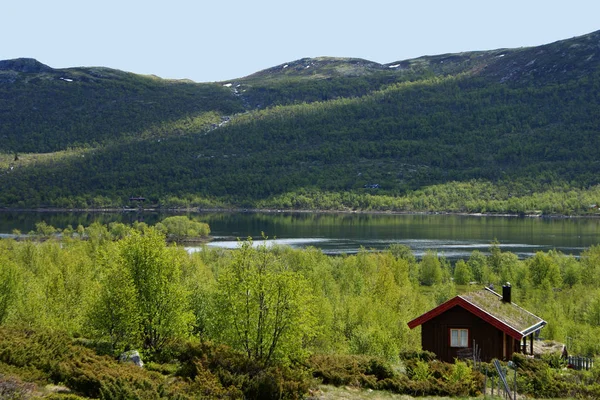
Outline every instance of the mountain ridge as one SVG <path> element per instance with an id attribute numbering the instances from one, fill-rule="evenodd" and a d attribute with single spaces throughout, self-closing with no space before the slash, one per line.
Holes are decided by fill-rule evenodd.
<path id="1" fill-rule="evenodd" d="M 505 67 L 510 63 L 515 63 L 511 56 L 534 49 L 538 50 L 541 55 L 555 51 L 563 51 L 562 56 L 574 56 L 564 52 L 561 46 L 565 43 L 570 43 L 570 48 L 575 49 L 577 53 L 587 49 L 591 51 L 584 59 L 589 62 L 600 57 L 600 49 L 596 42 L 589 46 L 591 41 L 600 41 L 600 30 L 591 33 L 557 41 L 539 46 L 470 51 L 432 55 L 424 55 L 414 58 L 403 59 L 383 64 L 365 59 L 349 57 L 331 57 L 327 56 L 302 58 L 284 63 L 258 71 L 246 76 L 209 83 L 223 83 L 231 81 L 244 81 L 267 77 L 274 74 L 285 74 L 294 70 L 298 75 L 332 77 L 322 71 L 333 71 L 340 75 L 359 76 L 373 71 L 377 72 L 386 71 L 402 71 L 425 66 L 441 73 L 443 68 L 435 68 L 437 64 L 468 64 L 461 72 L 480 72 L 484 69 L 498 64 Z M 102 70 L 114 74 L 132 74 L 166 81 L 195 83 L 201 84 L 210 82 L 197 82 L 187 79 L 168 79 L 153 75 L 142 75 L 126 71 L 104 67 L 81 67 L 53 68 L 33 58 L 15 58 L 17 59 L 0 60 L 0 71 L 8 71 L 29 73 L 48 72 L 62 73 L 72 71 L 87 71 L 91 73 Z M 534 66 L 536 57 L 523 65 L 518 65 L 519 70 L 526 66 L 526 72 L 531 73 L 536 71 Z M 497 72 L 492 73 L 504 82 L 509 76 L 502 76 Z M 554 65 L 555 70 L 565 66 L 570 69 L 569 63 L 562 65 Z M 493 62 L 495 58 L 507 57 L 503 62 Z M 495 67 L 493 71 L 502 70 L 502 67 Z M 355 70 L 347 64 L 356 66 Z M 102 77 L 101 73 L 96 72 L 97 76 Z"/>

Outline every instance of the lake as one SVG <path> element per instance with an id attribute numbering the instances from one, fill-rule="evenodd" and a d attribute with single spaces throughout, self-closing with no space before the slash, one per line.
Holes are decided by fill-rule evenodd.
<path id="1" fill-rule="evenodd" d="M 556 249 L 566 254 L 578 255 L 587 248 L 600 242 L 600 218 L 544 218 L 415 214 L 301 213 L 274 212 L 266 213 L 243 212 L 220 212 L 216 213 L 186 213 L 190 217 L 209 223 L 214 239 L 209 245 L 232 249 L 237 246 L 237 238 L 253 237 L 257 241 L 262 240 L 262 231 L 267 236 L 269 244 L 276 243 L 297 248 L 313 246 L 328 254 L 354 254 L 362 248 L 380 250 L 394 243 L 408 245 L 418 257 L 428 250 L 434 250 L 450 259 L 466 258 L 474 250 L 487 251 L 491 242 L 497 238 L 503 251 L 510 251 L 522 258 L 527 257 L 538 251 Z M 127 223 L 138 221 L 152 225 L 173 213 L 143 212 L 0 212 L 0 234 L 6 235 L 17 229 L 24 233 L 35 229 L 35 224 L 41 221 L 62 229 L 70 225 L 74 227 L 80 224 L 86 226 L 96 221 L 105 224 L 115 221 Z"/>

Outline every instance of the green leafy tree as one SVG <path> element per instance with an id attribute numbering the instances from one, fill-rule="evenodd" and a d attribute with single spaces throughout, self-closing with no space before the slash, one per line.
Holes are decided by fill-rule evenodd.
<path id="1" fill-rule="evenodd" d="M 166 247 L 164 236 L 152 228 L 148 228 L 142 233 L 132 230 L 131 235 L 119 242 L 120 257 L 123 267 L 127 268 L 136 290 L 138 307 L 140 312 L 140 321 L 144 348 L 159 352 L 170 339 L 187 336 L 191 330 L 194 317 L 190 310 L 188 294 L 180 280 L 180 261 L 175 248 Z"/>
<path id="2" fill-rule="evenodd" d="M 596 327 L 600 326 L 600 290 L 594 290 L 590 299 L 589 303 L 584 311 L 584 317 L 586 322 L 591 325 Z"/>
<path id="3" fill-rule="evenodd" d="M 33 279 L 27 277 L 28 281 L 36 281 L 40 286 L 38 293 L 32 293 L 28 287 L 25 300 L 27 304 L 37 296 L 44 302 L 40 310 L 45 313 L 45 317 L 41 319 L 48 327 L 71 333 L 80 333 L 92 298 L 93 290 L 96 285 L 94 278 L 94 269 L 86 248 L 87 243 L 65 239 L 60 241 L 55 239 L 36 244 L 38 257 L 38 268 Z M 35 282 L 27 282 L 28 285 Z"/>
<path id="4" fill-rule="evenodd" d="M 436 253 L 430 250 L 424 255 L 420 265 L 420 283 L 426 286 L 430 286 L 441 283 L 443 275 L 442 270 L 442 266 L 440 261 Z"/>
<path id="5" fill-rule="evenodd" d="M 600 244 L 592 246 L 581 254 L 581 262 L 582 266 L 581 271 L 581 280 L 589 285 L 594 285 L 598 286 L 600 283 Z"/>
<path id="6" fill-rule="evenodd" d="M 389 249 L 390 253 L 396 258 L 404 260 L 408 263 L 409 267 L 409 276 L 413 282 L 418 282 L 419 274 L 419 265 L 417 262 L 413 252 L 408 246 L 400 244 L 390 244 Z"/>
<path id="7" fill-rule="evenodd" d="M 49 225 L 44 221 L 42 221 L 35 224 L 36 228 L 35 234 L 42 236 L 47 237 L 56 233 L 57 229 L 50 225 Z"/>
<path id="8" fill-rule="evenodd" d="M 487 262 L 486 256 L 478 250 L 474 250 L 471 254 L 467 262 L 473 274 L 473 279 L 478 282 L 485 284 L 489 283 L 490 271 Z"/>
<path id="9" fill-rule="evenodd" d="M 552 254 L 541 252 L 537 252 L 533 257 L 528 260 L 529 272 L 533 285 L 538 286 L 545 284 L 555 288 L 560 286 L 562 283 L 562 279 L 559 267 L 555 259 Z"/>
<path id="10" fill-rule="evenodd" d="M 89 326 L 96 336 L 110 340 L 112 351 L 122 351 L 127 345 L 136 346 L 140 339 L 140 311 L 138 305 L 136 288 L 128 268 L 124 268 L 118 261 L 111 257 L 109 252 L 104 252 L 102 256 L 102 263 L 105 271 L 98 297 L 92 305 L 88 317 Z"/>
<path id="11" fill-rule="evenodd" d="M 453 281 L 447 281 L 446 282 L 435 284 L 432 287 L 433 297 L 437 306 L 456 296 L 456 287 Z"/>
<path id="12" fill-rule="evenodd" d="M 462 259 L 457 261 L 455 266 L 454 273 L 454 283 L 459 285 L 463 285 L 467 284 L 471 281 L 472 277 L 472 272 L 469 265 Z"/>
<path id="13" fill-rule="evenodd" d="M 499 274 L 500 272 L 502 261 L 502 254 L 499 241 L 495 238 L 490 245 L 490 254 L 488 258 L 487 263 L 491 270 L 495 274 Z"/>
<path id="14" fill-rule="evenodd" d="M 564 257 L 560 265 L 562 275 L 563 283 L 564 284 L 570 287 L 572 287 L 577 284 L 581 281 L 581 266 L 580 262 L 572 256 Z"/>
<path id="15" fill-rule="evenodd" d="M 190 238 L 199 238 L 208 236 L 210 232 L 209 224 L 193 220 L 186 216 L 172 216 L 164 219 L 156 225 L 156 228 L 166 233 L 167 237 L 177 241 Z"/>
<path id="16" fill-rule="evenodd" d="M 263 244 L 256 249 L 252 246 L 252 240 L 244 241 L 235 252 L 232 262 L 219 274 L 217 285 L 217 313 L 218 323 L 216 328 L 219 335 L 225 342 L 245 353 L 247 357 L 268 366 L 275 360 L 285 361 L 300 358 L 305 354 L 304 342 L 315 334 L 315 326 L 312 293 L 304 277 L 299 273 L 292 271 L 282 264 L 280 259 Z"/>
<path id="17" fill-rule="evenodd" d="M 523 268 L 521 263 L 516 254 L 509 252 L 503 252 L 500 256 L 500 263 L 499 278 L 501 283 L 512 282 L 516 281 L 520 269 Z"/>

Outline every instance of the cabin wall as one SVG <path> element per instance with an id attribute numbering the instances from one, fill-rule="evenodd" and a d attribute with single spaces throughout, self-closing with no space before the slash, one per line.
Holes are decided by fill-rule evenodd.
<path id="1" fill-rule="evenodd" d="M 450 329 L 469 329 L 469 335 L 468 347 L 472 350 L 474 341 L 479 346 L 481 359 L 488 362 L 495 358 L 502 360 L 512 356 L 512 352 L 519 352 L 517 342 L 512 338 L 493 326 L 459 306 L 456 306 L 422 324 L 422 348 L 435 353 L 440 361 L 453 362 L 461 348 L 450 348 Z"/>

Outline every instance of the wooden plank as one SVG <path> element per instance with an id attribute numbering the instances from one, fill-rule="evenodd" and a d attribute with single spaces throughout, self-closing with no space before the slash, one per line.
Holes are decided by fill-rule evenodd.
<path id="1" fill-rule="evenodd" d="M 501 366 L 499 360 L 495 359 L 493 362 L 496 369 L 498 373 L 501 383 L 504 388 L 504 389 L 507 394 L 509 399 L 513 398 L 511 391 Z"/>

